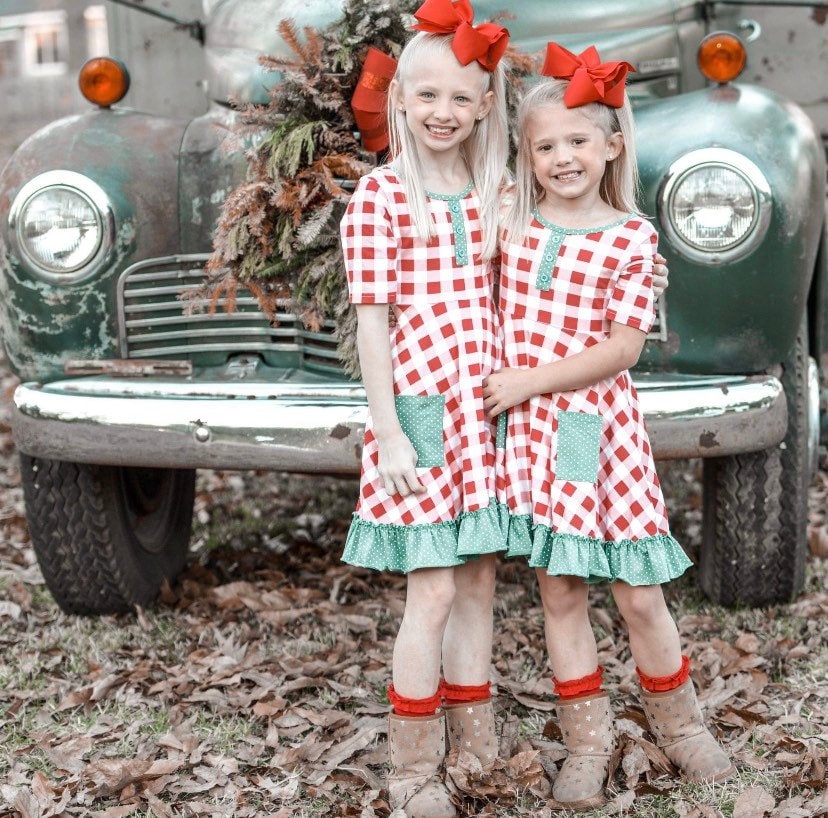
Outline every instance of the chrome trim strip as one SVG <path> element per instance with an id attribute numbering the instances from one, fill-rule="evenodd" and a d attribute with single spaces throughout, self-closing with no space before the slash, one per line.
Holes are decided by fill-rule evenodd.
<path id="1" fill-rule="evenodd" d="M 807 436 L 808 443 L 807 447 L 808 455 L 808 479 L 812 480 L 818 468 L 820 429 L 820 381 L 819 370 L 816 360 L 812 357 L 808 357 L 806 412 L 808 421 Z"/>
<path id="2" fill-rule="evenodd" d="M 297 344 L 254 341 L 229 343 L 225 342 L 213 344 L 208 343 L 180 345 L 161 347 L 155 346 L 146 350 L 132 350 L 128 359 L 145 358 L 153 358 L 167 355 L 172 356 L 181 356 L 198 352 L 256 352 L 261 351 L 286 352 L 297 353 L 301 351 L 301 347 Z"/>
<path id="3" fill-rule="evenodd" d="M 157 325 L 174 324 L 181 323 L 183 319 L 188 323 L 201 323 L 213 320 L 213 316 L 208 314 L 196 313 L 197 314 L 188 315 L 183 318 L 179 316 L 157 317 L 149 319 L 143 319 L 139 318 L 126 320 L 126 324 L 128 328 Z M 252 312 L 237 312 L 232 314 L 234 321 L 254 321 L 261 322 L 261 314 Z M 283 329 L 283 331 L 292 333 L 295 331 L 289 326 L 285 327 L 275 327 L 276 330 Z"/>

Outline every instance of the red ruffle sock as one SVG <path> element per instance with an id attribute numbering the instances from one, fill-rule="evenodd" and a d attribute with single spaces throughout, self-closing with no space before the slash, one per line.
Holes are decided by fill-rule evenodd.
<path id="1" fill-rule="evenodd" d="M 594 673 L 573 680 L 563 681 L 553 677 L 553 681 L 555 692 L 561 700 L 565 700 L 599 693 L 602 689 L 602 676 L 604 668 L 600 665 Z"/>
<path id="2" fill-rule="evenodd" d="M 478 702 L 486 700 L 491 697 L 490 684 L 488 681 L 482 685 L 457 685 L 441 680 L 439 691 L 446 705 L 451 705 Z"/>
<path id="3" fill-rule="evenodd" d="M 690 672 L 690 661 L 688 656 L 682 656 L 681 666 L 678 671 L 670 675 L 662 677 L 657 677 L 649 676 L 642 672 L 640 668 L 636 668 L 642 688 L 649 692 L 663 692 L 675 689 L 682 685 L 688 679 Z"/>
<path id="4" fill-rule="evenodd" d="M 415 699 L 402 696 L 395 691 L 393 684 L 390 684 L 387 693 L 388 699 L 392 706 L 395 714 L 400 716 L 417 717 L 433 716 L 437 711 L 441 704 L 441 694 L 439 689 L 433 696 L 422 699 Z"/>

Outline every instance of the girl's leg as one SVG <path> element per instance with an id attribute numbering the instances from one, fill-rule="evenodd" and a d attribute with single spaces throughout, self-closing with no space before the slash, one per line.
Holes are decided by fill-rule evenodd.
<path id="1" fill-rule="evenodd" d="M 641 672 L 652 677 L 664 677 L 676 673 L 682 665 L 681 647 L 677 627 L 667 607 L 660 585 L 633 586 L 617 580 L 611 586 L 616 603 L 629 631 L 630 648 L 633 658 Z"/>
<path id="2" fill-rule="evenodd" d="M 443 640 L 443 665 L 445 678 L 441 688 L 446 715 L 450 750 L 463 750 L 477 756 L 484 768 L 492 767 L 498 755 L 498 743 L 493 705 L 490 694 L 489 683 L 491 664 L 496 559 L 495 555 L 486 555 L 454 569 L 455 597 Z"/>
<path id="3" fill-rule="evenodd" d="M 727 755 L 705 726 L 692 681 L 689 677 L 689 659 L 681 655 L 680 642 L 676 626 L 667 608 L 660 586 L 632 586 L 617 581 L 612 588 L 618 607 L 628 626 L 631 652 L 636 663 L 641 687 L 641 698 L 648 721 L 660 747 L 686 778 L 693 781 L 717 781 L 730 777 L 735 770 Z"/>
<path id="4" fill-rule="evenodd" d="M 560 805 L 574 809 L 588 809 L 598 807 L 606 801 L 604 792 L 613 745 L 613 721 L 608 697 L 601 689 L 601 670 L 597 665 L 597 648 L 588 615 L 588 586 L 580 577 L 551 577 L 540 569 L 537 574 L 543 603 L 547 644 L 554 675 L 555 690 L 558 695 L 556 706 L 560 728 L 569 754 L 564 761 L 553 786 L 552 796 Z"/>
<path id="5" fill-rule="evenodd" d="M 394 690 L 400 696 L 412 699 L 424 699 L 435 695 L 439 684 L 442 640 L 455 598 L 454 568 L 430 568 L 414 571 L 407 575 L 407 593 L 404 613 L 393 651 L 392 673 Z"/>
<path id="6" fill-rule="evenodd" d="M 454 599 L 442 641 L 443 669 L 446 680 L 454 685 L 477 686 L 483 685 L 489 681 L 491 664 L 493 624 L 493 604 L 495 587 L 496 555 L 486 555 L 454 568 Z"/>
<path id="7" fill-rule="evenodd" d="M 597 648 L 588 615 L 588 586 L 580 577 L 550 576 L 542 569 L 536 571 L 544 612 L 546 641 L 552 668 L 555 678 L 562 681 L 575 680 L 594 673 L 597 667 Z"/>
<path id="8" fill-rule="evenodd" d="M 408 574 L 405 611 L 394 647 L 392 672 L 393 682 L 388 694 L 394 708 L 389 716 L 388 736 L 390 764 L 387 780 L 389 799 L 392 810 L 429 818 L 455 818 L 456 810 L 441 776 L 446 752 L 445 740 L 446 724 L 445 714 L 437 712 L 440 705 L 439 686 L 440 651 L 443 634 L 452 606 L 455 592 L 453 568 L 423 569 Z"/>

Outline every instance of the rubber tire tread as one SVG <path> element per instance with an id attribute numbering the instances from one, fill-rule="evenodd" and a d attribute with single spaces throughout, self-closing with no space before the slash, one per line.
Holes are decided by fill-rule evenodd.
<path id="1" fill-rule="evenodd" d="M 178 505 L 162 553 L 151 554 L 143 550 L 122 526 L 119 511 L 113 507 L 111 484 L 117 477 L 117 468 L 37 458 L 20 453 L 21 474 L 29 531 L 36 556 L 48 588 L 59 606 L 66 613 L 92 615 L 123 612 L 153 603 L 165 577 L 172 580 L 184 565 L 191 528 L 195 471 L 181 471 L 176 480 Z"/>
<path id="2" fill-rule="evenodd" d="M 807 545 L 807 325 L 803 323 L 789 360 L 784 363 L 781 376 L 789 411 L 788 430 L 782 445 L 762 451 L 721 458 L 711 458 L 704 461 L 703 498 L 703 535 L 699 579 L 701 587 L 710 598 L 721 605 L 760 607 L 787 602 L 803 588 Z"/>

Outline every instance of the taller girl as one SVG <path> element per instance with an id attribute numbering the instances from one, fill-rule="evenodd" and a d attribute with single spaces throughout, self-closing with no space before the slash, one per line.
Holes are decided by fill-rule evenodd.
<path id="1" fill-rule="evenodd" d="M 364 442 L 360 496 L 342 559 L 352 564 L 407 573 L 407 602 L 393 653 L 389 739 L 391 769 L 388 782 L 391 805 L 409 816 L 440 818 L 457 814 L 440 775 L 445 753 L 446 711 L 450 738 L 476 753 L 485 765 L 498 751 L 489 687 L 495 571 L 494 552 L 506 548 L 494 498 L 494 434 L 483 408 L 482 381 L 498 365 L 499 346 L 492 295 L 492 258 L 497 250 L 498 192 L 503 182 L 508 150 L 503 55 L 508 43 L 508 31 L 489 22 L 475 27 L 469 0 L 427 0 L 416 13 L 418 34 L 404 47 L 388 95 L 392 163 L 379 167 L 359 181 L 342 222 L 341 231 L 351 301 L 357 305 L 359 358 L 370 411 Z"/>
<path id="2" fill-rule="evenodd" d="M 601 804 L 613 741 L 611 716 L 588 614 L 588 583 L 606 579 L 629 630 L 630 649 L 638 669 L 644 707 L 653 731 L 669 758 L 690 779 L 716 780 L 732 773 L 730 761 L 704 726 L 675 627 L 659 585 L 681 574 L 691 564 L 671 535 L 648 438 L 628 368 L 635 365 L 654 320 L 652 274 L 657 236 L 651 224 L 636 212 L 637 177 L 631 113 L 624 86 L 628 63 L 601 63 L 593 47 L 577 56 L 550 42 L 543 73 L 558 78 L 540 83 L 525 96 L 518 113 L 520 137 L 515 200 L 505 219 L 500 286 L 506 368 L 486 380 L 486 408 L 493 416 L 511 408 L 501 482 L 511 515 L 510 552 L 523 551 L 537 570 L 546 621 L 546 635 L 558 700 L 558 716 L 569 754 L 553 786 L 555 800 L 574 808 L 590 808 Z"/>

